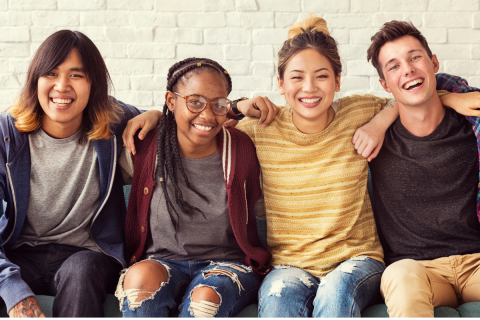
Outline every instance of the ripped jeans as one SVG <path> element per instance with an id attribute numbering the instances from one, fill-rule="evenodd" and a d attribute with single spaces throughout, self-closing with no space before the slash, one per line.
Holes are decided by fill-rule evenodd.
<path id="1" fill-rule="evenodd" d="M 134 295 L 123 290 L 123 281 L 128 269 L 123 271 L 117 289 L 116 295 L 120 302 L 120 308 L 123 313 L 123 317 L 164 317 L 176 315 L 178 305 L 178 317 L 207 317 L 211 316 L 220 317 L 231 317 L 248 305 L 256 302 L 258 289 L 261 283 L 259 276 L 252 271 L 251 267 L 236 262 L 200 261 L 179 261 L 150 259 L 162 263 L 168 272 L 168 280 L 162 283 L 159 289 L 150 297 L 138 303 L 133 303 Z M 213 304 L 206 301 L 200 302 L 192 302 L 191 296 L 194 289 L 202 286 L 212 288 L 218 295 L 220 299 L 219 305 Z"/>
<path id="2" fill-rule="evenodd" d="M 323 278 L 318 278 L 301 269 L 287 266 L 276 266 L 265 278 L 259 291 L 259 317 L 360 317 L 363 309 L 370 305 L 381 302 L 380 287 L 381 277 L 385 267 L 383 263 L 367 257 L 356 257 L 343 262 L 335 269 Z"/>

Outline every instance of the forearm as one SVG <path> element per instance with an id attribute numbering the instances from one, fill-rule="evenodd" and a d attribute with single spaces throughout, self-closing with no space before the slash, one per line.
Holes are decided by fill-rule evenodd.
<path id="1" fill-rule="evenodd" d="M 10 309 L 9 313 L 9 317 L 20 318 L 30 318 L 45 317 L 35 297 L 30 296 L 17 303 L 14 307 Z"/>
<path id="2" fill-rule="evenodd" d="M 395 99 L 391 99 L 385 106 L 378 114 L 374 116 L 370 123 L 375 125 L 375 127 L 384 131 L 386 131 L 394 121 L 398 118 L 399 114 L 399 110 L 398 105 Z"/>

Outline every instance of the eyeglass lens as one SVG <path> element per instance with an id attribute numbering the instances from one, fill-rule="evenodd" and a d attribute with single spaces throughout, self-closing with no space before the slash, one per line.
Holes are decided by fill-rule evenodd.
<path id="1" fill-rule="evenodd" d="M 192 112 L 198 113 L 202 111 L 206 107 L 207 101 L 206 97 L 196 95 L 188 96 L 187 105 L 188 109 Z M 219 98 L 211 100 L 211 107 L 213 112 L 218 115 L 224 115 L 228 112 L 230 107 L 229 100 L 225 98 Z"/>

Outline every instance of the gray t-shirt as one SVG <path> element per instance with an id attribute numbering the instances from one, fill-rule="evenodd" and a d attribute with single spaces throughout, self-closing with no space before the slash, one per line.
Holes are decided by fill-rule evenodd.
<path id="1" fill-rule="evenodd" d="M 227 198 L 227 191 L 223 177 L 222 161 L 220 151 L 208 157 L 200 159 L 193 159 L 181 157 L 183 167 L 191 185 L 208 199 L 209 204 L 201 198 L 185 185 L 182 175 L 178 171 L 178 185 L 183 194 L 183 199 L 189 204 L 202 210 L 205 216 L 195 210 L 192 218 L 181 211 L 176 202 L 175 191 L 171 181 L 167 181 L 168 194 L 179 215 L 178 228 L 176 232 L 168 213 L 164 196 L 158 176 L 156 178 L 156 188 L 154 189 L 149 210 L 149 220 L 150 230 L 148 235 L 145 254 L 143 258 L 153 255 L 156 259 L 189 261 L 220 260 L 243 262 L 245 255 L 239 246 L 234 236 L 230 222 Z"/>
<path id="2" fill-rule="evenodd" d="M 83 146 L 78 143 L 81 133 L 80 131 L 66 139 L 56 139 L 49 136 L 41 129 L 28 135 L 31 158 L 30 197 L 25 222 L 18 240 L 15 244 L 14 249 L 24 243 L 33 246 L 51 243 L 69 245 L 99 251 L 90 235 L 90 225 L 93 214 L 99 203 L 100 185 L 98 161 L 93 142 L 89 141 Z"/>

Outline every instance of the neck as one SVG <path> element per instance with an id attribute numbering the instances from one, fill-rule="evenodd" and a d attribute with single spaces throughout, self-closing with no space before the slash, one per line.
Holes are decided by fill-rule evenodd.
<path id="1" fill-rule="evenodd" d="M 305 118 L 294 112 L 293 111 L 292 120 L 297 129 L 301 132 L 305 134 L 313 134 L 318 133 L 324 130 L 333 120 L 335 116 L 335 112 L 331 106 L 327 110 L 317 117 L 312 119 L 308 118 Z"/>
<path id="2" fill-rule="evenodd" d="M 205 158 L 213 154 L 219 150 L 218 143 L 217 144 L 218 133 L 215 138 L 210 141 L 208 145 L 199 146 L 195 146 L 187 141 L 179 141 L 182 139 L 178 139 L 178 143 L 179 151 L 180 155 L 184 157 L 194 159 L 198 159 Z"/>
<path id="3" fill-rule="evenodd" d="M 80 130 L 82 124 L 82 120 L 81 116 L 78 122 L 74 124 L 70 123 L 72 122 L 67 123 L 63 123 L 55 122 L 51 121 L 45 114 L 42 122 L 42 127 L 43 131 L 53 138 L 58 139 L 62 139 L 67 138 L 73 135 Z"/>
<path id="4" fill-rule="evenodd" d="M 413 135 L 419 137 L 423 137 L 429 135 L 436 129 L 443 119 L 445 114 L 445 109 L 442 104 L 440 98 L 435 94 L 429 102 L 419 106 L 410 106 L 399 103 L 399 114 L 402 125 Z"/>

